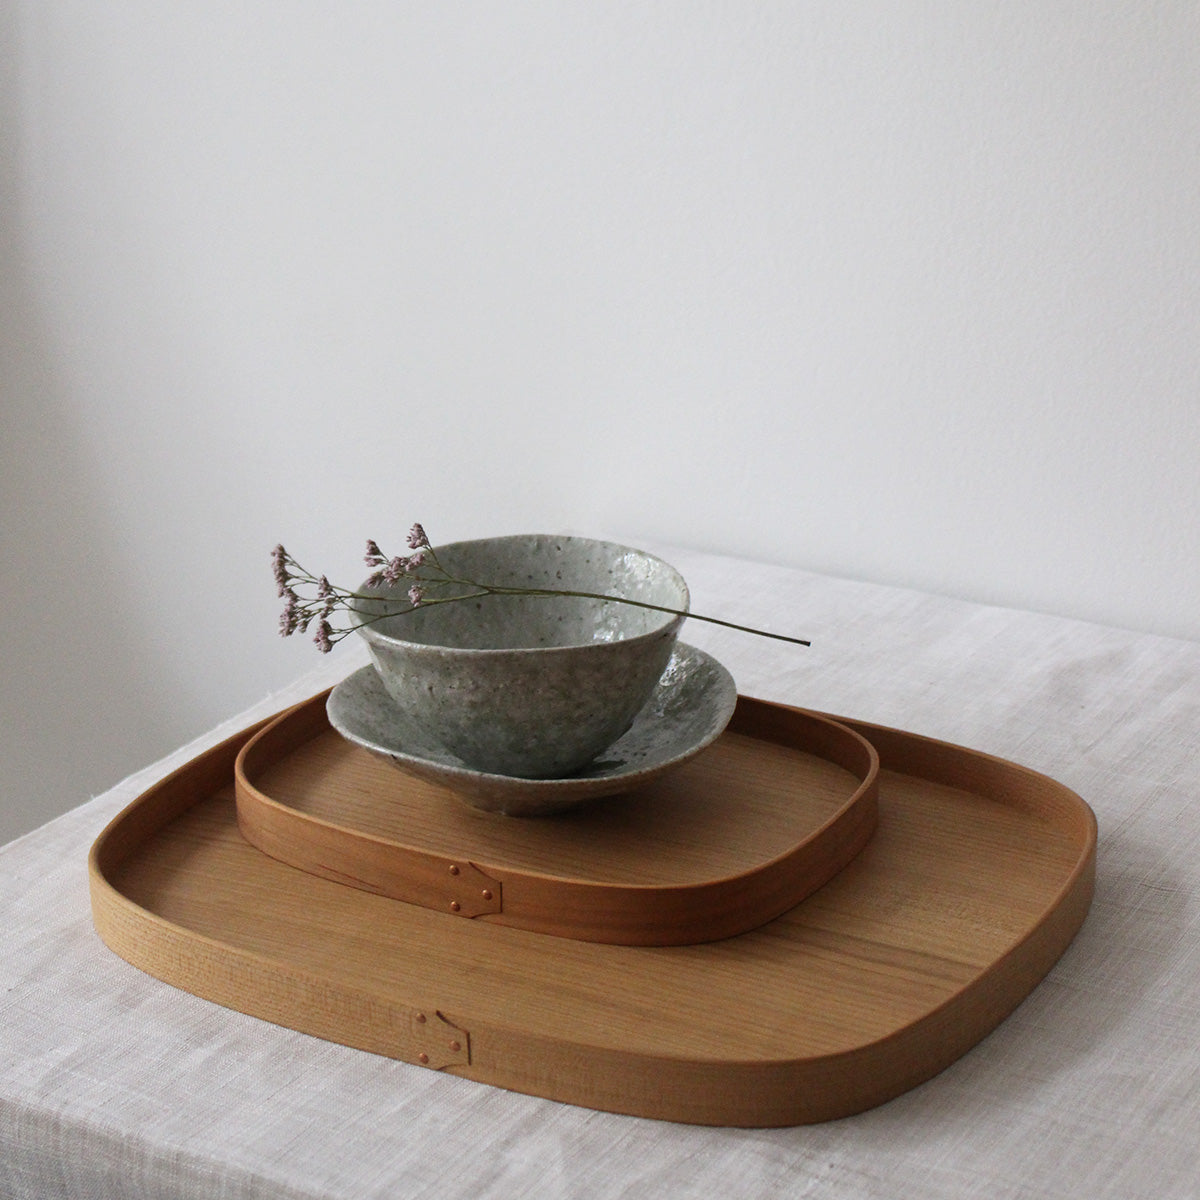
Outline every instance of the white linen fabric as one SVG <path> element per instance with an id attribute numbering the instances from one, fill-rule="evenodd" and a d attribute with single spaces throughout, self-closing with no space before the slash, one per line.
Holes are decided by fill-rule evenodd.
<path id="1" fill-rule="evenodd" d="M 18 1200 L 60 1197 L 347 1198 L 621 1197 L 1004 1198 L 1195 1197 L 1200 1185 L 1200 645 L 660 546 L 690 581 L 694 610 L 813 639 L 809 651 L 689 621 L 684 637 L 726 662 L 744 693 L 893 725 L 994 753 L 1048 773 L 1082 794 L 1100 824 L 1097 890 L 1089 920 L 1052 973 L 998 1030 L 936 1078 L 872 1112 L 821 1125 L 772 1130 L 706 1129 L 594 1112 L 508 1092 L 327 1043 L 226 1010 L 147 977 L 110 953 L 92 929 L 86 879 L 87 849 L 105 824 L 156 779 L 253 720 L 318 691 L 360 664 L 358 652 L 340 653 L 286 690 L 0 852 L 0 1196 Z"/>

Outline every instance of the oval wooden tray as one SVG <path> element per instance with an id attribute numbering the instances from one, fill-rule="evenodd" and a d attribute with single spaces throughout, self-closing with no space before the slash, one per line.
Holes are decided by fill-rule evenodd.
<path id="1" fill-rule="evenodd" d="M 154 976 L 210 1000 L 314 1035 L 502 1087 L 605 1110 L 696 1123 L 751 1126 L 794 1124 L 844 1116 L 881 1103 L 937 1073 L 993 1029 L 1050 969 L 1084 920 L 1092 895 L 1096 832 L 1092 811 L 1073 793 L 1056 782 L 1009 763 L 905 733 L 855 725 L 881 752 L 880 810 L 877 834 L 844 870 L 808 899 L 759 930 L 712 944 L 633 948 L 576 941 L 471 921 L 341 885 L 275 861 L 250 846 L 236 829 L 233 764 L 246 735 L 213 749 L 151 789 L 111 823 L 94 845 L 89 863 L 93 913 L 99 935 L 115 952 Z"/>
<path id="2" fill-rule="evenodd" d="M 796 904 L 835 875 L 868 842 L 876 823 L 878 757 L 865 739 L 829 719 L 741 698 L 728 730 L 698 757 L 639 789 L 545 819 L 515 818 L 475 810 L 441 786 L 415 778 L 338 735 L 325 718 L 324 696 L 318 696 L 276 719 L 246 744 L 235 765 L 236 802 L 242 835 L 265 854 L 311 873 L 388 897 L 493 924 L 585 940 L 630 945 L 668 945 L 717 940 L 758 927 Z"/>

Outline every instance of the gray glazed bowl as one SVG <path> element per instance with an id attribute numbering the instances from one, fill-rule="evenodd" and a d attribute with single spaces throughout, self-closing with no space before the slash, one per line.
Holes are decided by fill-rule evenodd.
<path id="1" fill-rule="evenodd" d="M 650 697 L 669 660 L 684 617 L 615 602 L 571 597 L 490 596 L 410 609 L 406 583 L 394 589 L 364 589 L 379 597 L 357 602 L 359 621 L 393 610 L 392 615 L 358 627 L 387 693 L 409 720 L 471 768 L 494 774 L 534 779 L 560 778 L 583 767 L 625 733 Z M 613 594 L 686 612 L 690 595 L 681 574 L 663 560 L 636 549 L 586 538 L 523 535 L 455 543 L 435 550 L 448 574 L 497 586 L 553 588 Z"/>

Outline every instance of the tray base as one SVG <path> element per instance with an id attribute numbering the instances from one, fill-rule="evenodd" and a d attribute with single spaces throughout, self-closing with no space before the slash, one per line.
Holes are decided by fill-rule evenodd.
<path id="1" fill-rule="evenodd" d="M 133 964 L 194 994 L 305 1032 L 507 1088 L 612 1111 L 704 1124 L 781 1125 L 845 1116 L 891 1098 L 942 1069 L 993 1029 L 1049 970 L 1083 921 L 1092 896 L 1095 822 L 1085 803 L 1059 784 L 1009 763 L 910 735 L 858 726 L 881 747 L 880 810 L 877 834 L 856 859 L 810 898 L 758 930 L 706 946 L 630 947 L 581 942 L 472 922 L 343 886 L 274 861 L 250 847 L 238 833 L 230 780 L 238 738 L 163 781 L 117 818 L 92 849 L 91 880 L 95 923 L 106 943 Z"/>

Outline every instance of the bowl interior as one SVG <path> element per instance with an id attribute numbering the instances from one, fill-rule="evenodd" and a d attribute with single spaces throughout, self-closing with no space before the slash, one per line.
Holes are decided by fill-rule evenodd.
<path id="1" fill-rule="evenodd" d="M 629 639 L 659 631 L 676 619 L 672 614 L 615 602 L 578 597 L 492 596 L 469 598 L 449 604 L 427 604 L 377 621 L 363 629 L 405 642 L 468 649 L 516 649 L 575 646 Z M 495 586 L 561 589 L 608 594 L 684 611 L 689 603 L 688 591 L 682 576 L 663 560 L 634 549 L 584 538 L 526 535 L 452 544 L 436 549 L 438 559 L 449 575 Z M 407 610 L 406 585 L 380 593 L 381 600 L 360 602 L 358 611 L 371 616 L 399 603 Z M 431 596 L 471 596 L 472 588 L 454 585 L 429 591 Z"/>

